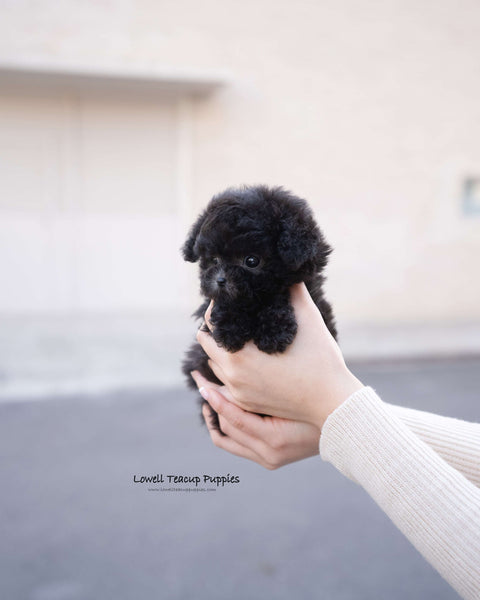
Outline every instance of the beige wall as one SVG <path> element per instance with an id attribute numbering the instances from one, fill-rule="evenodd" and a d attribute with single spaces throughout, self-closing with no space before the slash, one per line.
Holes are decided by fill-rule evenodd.
<path id="1" fill-rule="evenodd" d="M 480 321 L 480 216 L 465 217 L 461 210 L 461 187 L 464 176 L 480 176 L 480 4 L 474 0 L 453 0 L 385 2 L 361 1 L 192 1 L 125 0 L 97 2 L 49 1 L 34 3 L 19 1 L 0 4 L 0 61 L 30 61 L 132 68 L 224 69 L 231 74 L 229 85 L 211 97 L 194 101 L 193 141 L 192 216 L 213 194 L 228 185 L 259 182 L 282 184 L 310 200 L 335 251 L 330 265 L 328 291 L 343 323 L 441 321 Z"/>

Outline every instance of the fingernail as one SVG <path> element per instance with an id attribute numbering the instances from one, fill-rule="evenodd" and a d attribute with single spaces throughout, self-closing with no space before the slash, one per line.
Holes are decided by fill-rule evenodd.
<path id="1" fill-rule="evenodd" d="M 211 389 L 206 388 L 202 386 L 199 391 L 202 396 L 208 403 L 210 407 L 217 411 L 219 410 L 220 406 L 220 402 L 219 398 L 216 393 Z"/>
<path id="2" fill-rule="evenodd" d="M 199 392 L 204 399 L 207 400 L 208 400 L 209 396 L 208 390 L 204 387 L 203 386 L 199 388 Z"/>

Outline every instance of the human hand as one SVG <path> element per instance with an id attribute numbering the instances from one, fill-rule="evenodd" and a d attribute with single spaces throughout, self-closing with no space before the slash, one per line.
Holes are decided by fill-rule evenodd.
<path id="1" fill-rule="evenodd" d="M 212 440 L 215 445 L 235 455 L 249 459 L 271 470 L 302 459 L 319 454 L 319 446 L 320 430 L 312 424 L 275 417 L 262 416 L 248 412 L 240 408 L 230 401 L 231 397 L 225 386 L 219 386 L 205 379 L 198 371 L 194 371 L 192 375 L 202 395 L 218 414 L 221 429 L 224 435 L 211 425 L 209 415 L 210 408 L 204 404 L 202 411 Z"/>
<path id="2" fill-rule="evenodd" d="M 229 395 L 229 400 L 245 411 L 275 416 L 311 424 L 320 431 L 327 417 L 346 399 L 364 385 L 347 369 L 340 350 L 327 328 L 304 283 L 291 287 L 291 299 L 298 325 L 298 330 L 293 343 L 281 354 L 269 354 L 262 352 L 250 341 L 239 352 L 231 353 L 219 347 L 211 335 L 201 330 L 197 331 L 197 339 L 210 358 L 209 364 L 216 376 L 224 383 Z M 204 316 L 207 326 L 212 329 L 209 319 L 212 303 Z"/>

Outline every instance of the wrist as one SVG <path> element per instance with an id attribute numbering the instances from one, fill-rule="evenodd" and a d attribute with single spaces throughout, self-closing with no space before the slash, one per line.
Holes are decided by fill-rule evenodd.
<path id="1" fill-rule="evenodd" d="M 341 377 L 337 378 L 333 387 L 325 398 L 317 398 L 317 409 L 315 419 L 313 424 L 321 430 L 327 418 L 351 396 L 355 392 L 365 387 L 363 383 L 354 376 L 349 370 Z"/>

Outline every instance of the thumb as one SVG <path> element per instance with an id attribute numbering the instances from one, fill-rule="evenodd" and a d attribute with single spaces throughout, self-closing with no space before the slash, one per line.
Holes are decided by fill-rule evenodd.
<path id="1" fill-rule="evenodd" d="M 304 282 L 301 283 L 295 284 L 290 288 L 291 300 L 299 326 L 311 328 L 312 325 L 315 321 L 320 320 L 326 332 L 328 329 L 319 308 L 313 300 Z"/>

